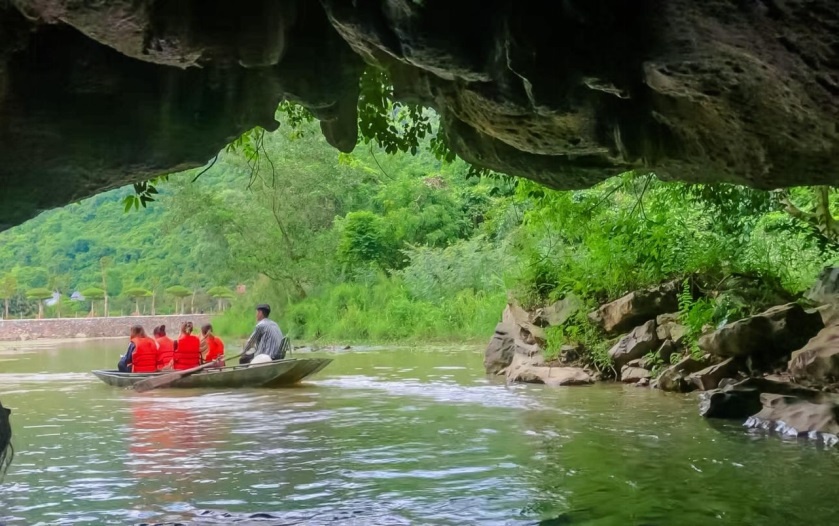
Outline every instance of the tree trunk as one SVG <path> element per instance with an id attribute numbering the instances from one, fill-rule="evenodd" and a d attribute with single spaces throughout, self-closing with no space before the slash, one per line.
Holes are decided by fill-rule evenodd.
<path id="1" fill-rule="evenodd" d="M 43 301 L 39 301 L 38 304 L 38 319 L 42 319 L 43 317 L 43 310 L 44 312 L 43 305 Z"/>
<path id="2" fill-rule="evenodd" d="M 107 292 L 104 297 L 103 315 L 104 317 L 108 317 L 109 313 L 108 302 L 108 297 Z"/>
<path id="3" fill-rule="evenodd" d="M 193 314 L 194 314 L 195 311 L 194 306 L 195 295 L 195 291 L 193 291 L 191 298 L 191 302 L 190 313 Z"/>
<path id="4" fill-rule="evenodd" d="M 138 316 L 140 312 L 139 309 L 139 297 L 136 297 L 135 300 L 135 312 Z"/>
<path id="5" fill-rule="evenodd" d="M 8 319 L 9 317 L 9 299 L 5 297 L 4 302 L 4 319 Z"/>
<path id="6" fill-rule="evenodd" d="M 154 292 L 151 297 L 151 315 L 154 316 L 156 315 L 155 308 L 155 301 L 156 295 Z"/>

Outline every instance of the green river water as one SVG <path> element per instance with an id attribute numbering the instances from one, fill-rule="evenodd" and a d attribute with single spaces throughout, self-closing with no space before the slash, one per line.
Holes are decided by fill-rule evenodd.
<path id="1" fill-rule="evenodd" d="M 112 341 L 0 346 L 0 400 L 13 410 L 15 460 L 0 488 L 0 524 L 127 524 L 186 521 L 202 524 L 408 524 L 681 525 L 736 524 L 761 525 L 835 524 L 839 505 L 839 452 L 743 430 L 737 423 L 709 423 L 698 416 L 695 395 L 673 395 L 629 386 L 605 385 L 553 389 L 535 385 L 508 386 L 484 377 L 479 347 L 447 347 L 336 352 L 332 364 L 303 386 L 289 389 L 211 392 L 167 390 L 141 395 L 103 385 L 86 371 L 113 366 L 124 345 Z"/>

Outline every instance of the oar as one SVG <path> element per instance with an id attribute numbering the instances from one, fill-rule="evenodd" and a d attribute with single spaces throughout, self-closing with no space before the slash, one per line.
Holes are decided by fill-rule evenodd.
<path id="1" fill-rule="evenodd" d="M 193 368 L 178 371 L 148 378 L 138 382 L 133 385 L 133 389 L 138 392 L 146 392 L 158 388 L 167 386 L 182 378 L 186 377 L 218 364 L 219 360 L 217 359 Z M 232 360 L 241 356 L 244 351 L 234 355 L 222 357 L 221 360 Z"/>

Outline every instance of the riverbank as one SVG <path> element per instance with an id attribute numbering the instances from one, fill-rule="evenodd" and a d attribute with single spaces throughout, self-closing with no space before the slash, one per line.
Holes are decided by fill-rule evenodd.
<path id="1" fill-rule="evenodd" d="M 149 333 L 154 326 L 166 325 L 169 333 L 176 334 L 180 324 L 186 321 L 192 321 L 196 327 L 211 321 L 211 314 L 189 314 L 183 315 L 136 316 L 108 317 L 29 319 L 17 320 L 13 319 L 0 321 L 0 341 L 21 341 L 47 339 L 70 339 L 91 338 L 126 337 L 131 325 L 143 325 Z"/>
<path id="2" fill-rule="evenodd" d="M 680 393 L 700 391 L 700 414 L 706 418 L 738 420 L 746 427 L 776 432 L 784 436 L 805 437 L 830 445 L 839 443 L 839 273 L 839 268 L 827 268 L 807 294 L 800 298 L 789 297 L 758 278 L 742 276 L 711 289 L 696 276 L 689 279 L 669 281 L 647 289 L 638 290 L 593 308 L 571 296 L 552 304 L 526 309 L 514 302 L 509 302 L 486 350 L 484 364 L 487 374 L 504 376 L 507 382 L 538 383 L 550 386 L 588 385 L 599 381 L 615 381 Z"/>

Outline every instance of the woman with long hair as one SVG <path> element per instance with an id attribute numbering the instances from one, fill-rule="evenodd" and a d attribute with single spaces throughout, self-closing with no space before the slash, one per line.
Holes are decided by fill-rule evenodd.
<path id="1" fill-rule="evenodd" d="M 193 330 L 193 323 L 188 321 L 181 325 L 181 333 L 177 341 L 173 357 L 173 365 L 175 370 L 180 370 L 189 369 L 202 364 L 199 338 L 192 334 Z"/>
<path id="2" fill-rule="evenodd" d="M 174 356 L 174 341 L 166 335 L 166 329 L 165 325 L 161 325 L 154 328 L 154 336 L 158 345 L 157 360 L 157 364 L 158 370 L 170 370 L 173 368 Z"/>

